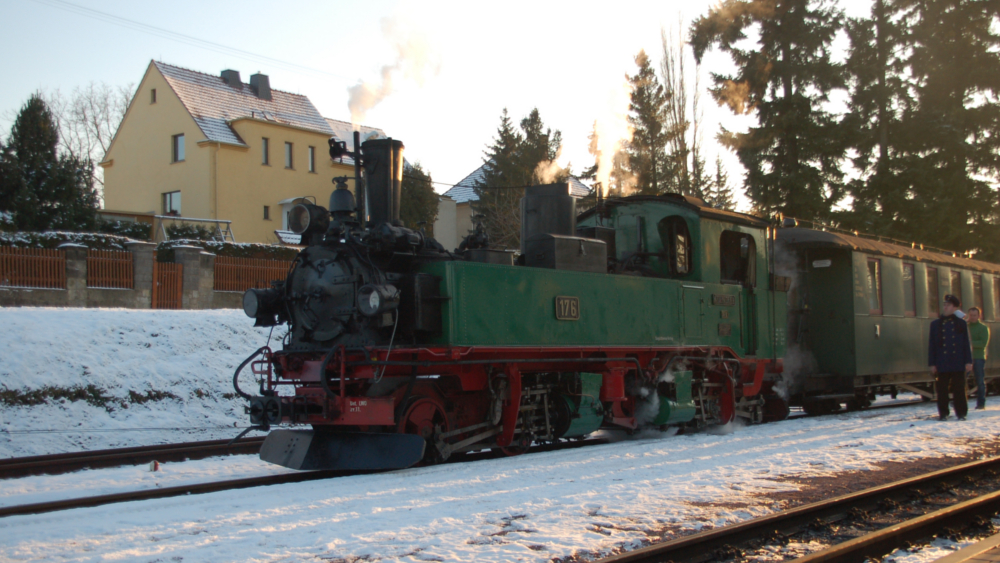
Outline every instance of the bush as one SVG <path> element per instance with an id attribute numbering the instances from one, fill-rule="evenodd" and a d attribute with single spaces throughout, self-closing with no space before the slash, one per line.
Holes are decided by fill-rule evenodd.
<path id="1" fill-rule="evenodd" d="M 69 242 L 83 245 L 90 249 L 99 250 L 115 250 L 124 251 L 128 250 L 125 243 L 133 241 L 133 239 L 117 235 L 97 233 L 81 233 L 56 231 L 38 232 L 22 232 L 12 233 L 0 232 L 0 245 L 24 248 L 35 248 L 56 249 L 59 245 Z"/>
<path id="2" fill-rule="evenodd" d="M 181 246 L 196 246 L 219 256 L 246 258 L 278 260 L 293 260 L 298 254 L 298 249 L 276 245 L 271 245 L 256 243 L 238 243 L 187 239 L 163 241 L 157 246 L 157 260 L 161 262 L 172 262 L 174 258 L 174 248 Z"/>
<path id="3" fill-rule="evenodd" d="M 165 228 L 167 235 L 170 240 L 189 240 L 208 241 L 215 238 L 215 234 L 210 230 L 198 225 L 180 224 L 174 223 Z"/>
<path id="4" fill-rule="evenodd" d="M 100 221 L 98 229 L 101 233 L 123 236 L 128 238 L 147 242 L 151 240 L 152 226 L 148 223 L 124 221 L 112 220 Z"/>

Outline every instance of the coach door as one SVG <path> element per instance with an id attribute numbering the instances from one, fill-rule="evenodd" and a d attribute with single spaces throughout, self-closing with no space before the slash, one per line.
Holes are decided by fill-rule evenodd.
<path id="1" fill-rule="evenodd" d="M 740 298 L 741 338 L 742 354 L 751 356 L 756 354 L 758 346 L 758 314 L 756 288 L 756 247 L 754 237 L 747 233 L 726 230 L 722 234 L 720 240 L 720 277 L 722 284 L 741 285 Z"/>

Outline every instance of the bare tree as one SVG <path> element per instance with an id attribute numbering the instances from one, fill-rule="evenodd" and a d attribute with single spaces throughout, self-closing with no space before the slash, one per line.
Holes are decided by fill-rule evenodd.
<path id="1" fill-rule="evenodd" d="M 699 106 L 700 96 L 700 64 L 695 63 L 693 92 L 688 91 L 685 64 L 688 54 L 683 30 L 684 20 L 679 15 L 676 33 L 661 27 L 662 59 L 660 69 L 666 89 L 672 94 L 667 103 L 666 128 L 673 133 L 668 144 L 669 156 L 675 163 L 677 176 L 673 183 L 676 190 L 683 194 L 704 198 L 711 179 L 707 173 L 702 149 L 701 124 L 704 116 Z"/>
<path id="2" fill-rule="evenodd" d="M 94 176 L 95 184 L 103 196 L 103 169 L 95 164 L 102 161 L 127 110 L 134 88 L 133 84 L 115 87 L 107 84 L 92 82 L 86 86 L 76 88 L 69 97 L 64 97 L 58 90 L 44 97 L 56 116 L 59 128 L 61 149 L 81 159 L 89 160 L 94 163 Z"/>

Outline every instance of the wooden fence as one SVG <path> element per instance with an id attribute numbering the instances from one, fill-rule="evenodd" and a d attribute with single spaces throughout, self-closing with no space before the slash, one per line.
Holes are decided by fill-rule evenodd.
<path id="1" fill-rule="evenodd" d="M 292 261 L 240 258 L 217 256 L 215 260 L 214 275 L 214 290 L 219 291 L 229 291 L 242 292 L 252 288 L 264 289 L 270 287 L 271 281 L 285 279 L 292 264 Z"/>
<path id="2" fill-rule="evenodd" d="M 134 283 L 132 253 L 123 251 L 97 250 L 87 249 L 87 287 L 96 288 L 133 289 Z"/>
<path id="3" fill-rule="evenodd" d="M 182 309 L 183 264 L 165 263 L 153 261 L 153 283 L 151 301 L 151 308 L 156 309 Z"/>
<path id="4" fill-rule="evenodd" d="M 60 250 L 28 248 L 0 247 L 0 286 L 9 287 L 60 289 L 66 289 L 66 265 L 65 252 Z"/>

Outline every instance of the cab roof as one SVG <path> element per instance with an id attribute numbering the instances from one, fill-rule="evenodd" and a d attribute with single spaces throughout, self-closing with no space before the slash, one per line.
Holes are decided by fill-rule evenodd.
<path id="1" fill-rule="evenodd" d="M 700 198 L 674 193 L 654 196 L 646 195 L 639 195 L 616 198 L 610 198 L 605 201 L 606 207 L 611 207 L 648 202 L 674 205 L 688 209 L 697 213 L 699 217 L 711 219 L 758 228 L 765 228 L 770 224 L 767 220 L 754 216 L 736 212 L 724 210 L 712 207 Z M 581 213 L 578 219 L 585 219 L 596 213 L 596 207 Z"/>

